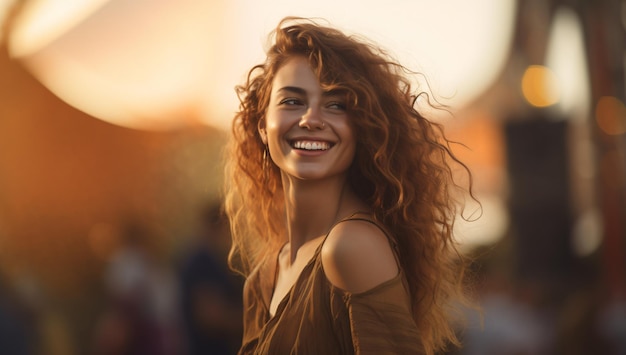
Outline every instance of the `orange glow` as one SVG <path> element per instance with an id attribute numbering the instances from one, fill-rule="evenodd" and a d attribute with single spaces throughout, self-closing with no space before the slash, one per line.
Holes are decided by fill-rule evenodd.
<path id="1" fill-rule="evenodd" d="M 9 0 L 0 0 L 0 24 L 4 23 L 5 20 L 6 22 L 6 17 L 10 9 L 13 4 L 13 1 Z M 0 26 L 0 43 L 2 43 L 4 39 L 4 34 L 5 26 Z"/>
<path id="2" fill-rule="evenodd" d="M 600 98 L 596 106 L 595 117 L 598 125 L 606 134 L 613 135 L 618 135 L 626 132 L 626 108 L 623 102 L 617 98 L 610 96 L 605 96 Z"/>
<path id="3" fill-rule="evenodd" d="M 522 91 L 525 98 L 531 105 L 538 107 L 546 107 L 556 104 L 559 100 L 559 94 L 557 86 L 557 78 L 551 70 L 544 66 L 534 65 L 528 67 L 523 76 L 522 81 Z"/>
<path id="4" fill-rule="evenodd" d="M 88 240 L 91 250 L 99 259 L 104 261 L 108 260 L 111 255 L 118 246 L 120 237 L 120 232 L 114 225 L 106 223 L 98 223 L 91 228 L 88 234 Z"/>
<path id="5" fill-rule="evenodd" d="M 495 243 L 505 235 L 509 225 L 509 217 L 506 211 L 506 206 L 503 192 L 506 188 L 506 177 L 504 171 L 506 165 L 505 146 L 505 139 L 500 121 L 489 112 L 481 110 L 464 111 L 463 117 L 457 117 L 446 124 L 446 136 L 451 140 L 461 144 L 452 144 L 451 148 L 454 154 L 469 167 L 472 173 L 474 192 L 481 204 L 480 208 L 469 199 L 465 200 L 466 208 L 457 218 L 455 222 L 455 233 L 462 248 L 469 250 L 480 245 L 487 245 Z M 460 168 L 454 171 L 454 179 L 462 186 L 467 186 L 469 176 Z"/>

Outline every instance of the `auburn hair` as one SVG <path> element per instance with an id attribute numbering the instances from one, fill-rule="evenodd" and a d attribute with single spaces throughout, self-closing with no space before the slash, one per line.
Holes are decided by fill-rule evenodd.
<path id="1" fill-rule="evenodd" d="M 450 343 L 458 345 L 451 313 L 452 306 L 464 300 L 462 256 L 457 250 L 453 235 L 453 225 L 459 206 L 452 192 L 457 186 L 453 180 L 452 163 L 467 169 L 451 152 L 450 143 L 444 135 L 442 126 L 427 119 L 418 112 L 415 103 L 417 96 L 407 76 L 412 73 L 392 59 L 384 50 L 362 38 L 347 35 L 336 29 L 324 26 L 310 19 L 289 17 L 282 20 L 271 36 L 272 41 L 265 62 L 251 68 L 244 84 L 236 88 L 241 105 L 234 119 L 231 137 L 226 157 L 226 210 L 231 222 L 233 242 L 229 257 L 230 266 L 246 276 L 285 241 L 285 215 L 280 172 L 268 156 L 258 131 L 268 105 L 274 77 L 286 60 L 295 56 L 306 57 L 323 87 L 342 90 L 347 96 L 347 109 L 357 142 L 355 158 L 349 170 L 348 182 L 360 198 L 370 205 L 377 221 L 384 225 L 397 245 L 398 258 L 407 280 L 412 304 L 413 317 L 419 329 L 425 353 L 432 354 L 443 349 Z"/>

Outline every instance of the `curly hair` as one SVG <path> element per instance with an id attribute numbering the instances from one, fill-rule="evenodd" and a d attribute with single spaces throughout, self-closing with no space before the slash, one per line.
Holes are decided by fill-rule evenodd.
<path id="1" fill-rule="evenodd" d="M 449 343 L 458 344 L 450 314 L 451 306 L 464 299 L 462 257 L 457 250 L 452 231 L 458 205 L 451 190 L 458 187 L 453 180 L 452 165 L 457 164 L 468 170 L 451 152 L 450 143 L 444 135 L 442 126 L 423 117 L 417 110 L 411 84 L 407 76 L 412 73 L 392 59 L 385 51 L 361 38 L 347 35 L 336 29 L 322 26 L 310 19 L 288 17 L 282 20 L 273 34 L 273 45 L 268 49 L 266 61 L 250 69 L 245 84 L 237 87 L 240 108 L 233 121 L 232 136 L 226 158 L 226 209 L 231 221 L 233 243 L 229 257 L 231 267 L 247 275 L 272 251 L 285 241 L 284 203 L 279 169 L 268 158 L 257 128 L 264 118 L 270 95 L 273 78 L 286 60 L 294 56 L 306 57 L 323 87 L 340 89 L 348 94 L 347 110 L 357 141 L 356 155 L 348 173 L 348 180 L 357 195 L 371 206 L 375 219 L 385 226 L 397 244 L 399 262 L 406 275 L 411 297 L 413 316 L 421 334 L 421 342 L 426 353 L 431 354 L 444 349 Z"/>

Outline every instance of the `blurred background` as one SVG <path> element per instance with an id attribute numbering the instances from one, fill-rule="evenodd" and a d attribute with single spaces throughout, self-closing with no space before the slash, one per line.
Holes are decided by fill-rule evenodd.
<path id="1" fill-rule="evenodd" d="M 626 0 L 613 0 L 355 1 L 318 1 L 301 5 L 286 1 L 117 0 L 0 0 L 0 333 L 0 354 L 232 354 L 237 350 L 241 332 L 241 279 L 227 271 L 228 227 L 219 212 L 222 180 L 221 153 L 237 103 L 234 86 L 242 82 L 249 67 L 263 60 L 266 36 L 285 15 L 320 17 L 343 30 L 364 35 L 385 48 L 408 67 L 426 75 L 415 83 L 451 107 L 452 114 L 425 112 L 446 126 L 456 154 L 472 169 L 475 192 L 483 211 L 471 200 L 455 226 L 463 251 L 474 259 L 472 287 L 483 310 L 483 320 L 469 312 L 469 326 L 461 333 L 465 346 L 458 354 L 626 354 Z"/>

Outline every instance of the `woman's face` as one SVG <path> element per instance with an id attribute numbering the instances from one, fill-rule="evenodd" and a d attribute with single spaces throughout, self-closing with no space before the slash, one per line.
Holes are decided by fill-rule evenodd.
<path id="1" fill-rule="evenodd" d="M 356 143 L 346 110 L 345 94 L 338 92 L 327 92 L 323 90 L 307 60 L 303 57 L 296 56 L 290 59 L 278 70 L 272 83 L 272 89 L 264 123 L 259 129 L 263 141 L 268 145 L 271 159 L 284 173 L 300 179 L 322 179 L 346 173 L 354 158 Z"/>

